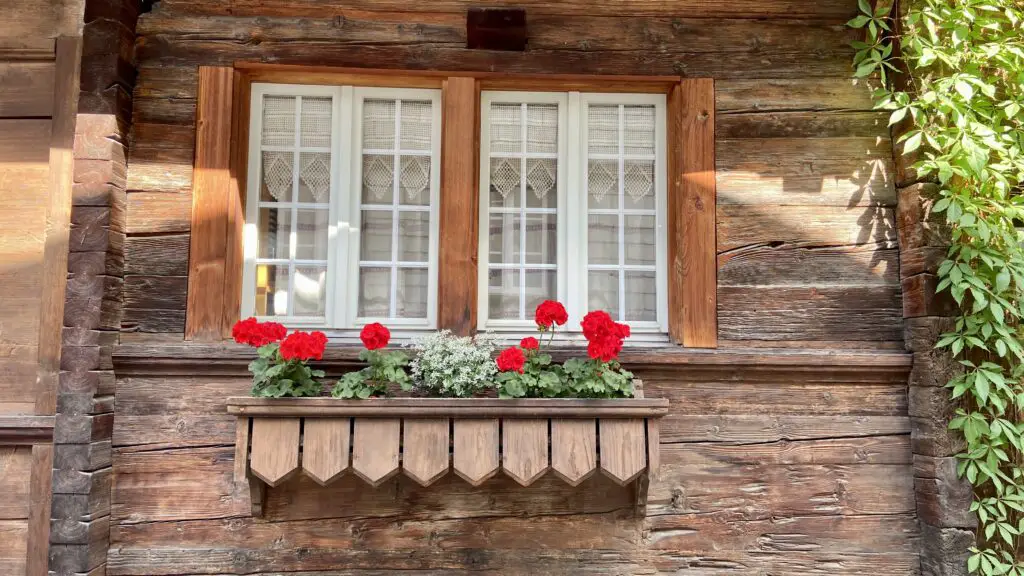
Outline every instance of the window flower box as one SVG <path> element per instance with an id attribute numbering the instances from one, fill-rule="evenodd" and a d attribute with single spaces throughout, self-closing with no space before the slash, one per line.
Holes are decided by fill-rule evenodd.
<path id="1" fill-rule="evenodd" d="M 574 487 L 595 473 L 603 473 L 622 486 L 634 485 L 638 512 L 646 505 L 647 485 L 659 466 L 659 419 L 668 412 L 668 399 L 490 399 L 400 398 L 348 400 L 321 397 L 280 399 L 237 397 L 228 399 L 227 411 L 238 417 L 235 478 L 249 481 L 253 516 L 263 516 L 267 488 L 277 486 L 300 472 L 327 486 L 344 474 L 351 472 L 375 488 L 401 472 L 425 487 L 451 472 L 477 487 L 501 471 L 527 487 L 549 471 Z"/>

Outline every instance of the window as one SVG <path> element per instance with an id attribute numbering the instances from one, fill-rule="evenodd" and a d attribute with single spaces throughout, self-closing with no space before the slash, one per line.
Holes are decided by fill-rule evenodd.
<path id="1" fill-rule="evenodd" d="M 293 326 L 353 328 L 372 321 L 385 321 L 394 326 L 429 328 L 435 324 L 436 313 L 440 150 L 440 90 L 270 84 L 252 84 L 242 303 L 242 314 L 275 319 Z"/>
<path id="2" fill-rule="evenodd" d="M 479 328 L 492 330 L 532 328 L 533 309 L 544 299 L 557 299 L 567 304 L 571 326 L 576 326 L 589 310 L 602 309 L 641 332 L 667 331 L 666 146 L 666 99 L 664 95 L 501 92 L 483 92 L 481 105 L 480 250 L 479 287 Z"/>

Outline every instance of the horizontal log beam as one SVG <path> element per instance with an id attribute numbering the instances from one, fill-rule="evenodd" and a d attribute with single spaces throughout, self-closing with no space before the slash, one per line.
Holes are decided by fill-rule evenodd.
<path id="1" fill-rule="evenodd" d="M 29 445 L 47 443 L 52 440 L 54 423 L 54 416 L 15 415 L 13 416 L 0 416 L 0 446 L 23 445 Z"/>

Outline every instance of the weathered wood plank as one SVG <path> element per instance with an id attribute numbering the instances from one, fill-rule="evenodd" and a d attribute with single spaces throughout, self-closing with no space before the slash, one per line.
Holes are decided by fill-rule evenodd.
<path id="1" fill-rule="evenodd" d="M 290 416 L 342 416 L 385 417 L 391 416 L 476 418 L 493 417 L 528 419 L 555 417 L 614 417 L 618 418 L 657 417 L 667 413 L 668 403 L 659 398 L 639 399 L 562 399 L 426 398 L 397 398 L 354 400 L 341 400 L 324 397 L 297 400 L 287 399 L 255 398 L 250 396 L 228 397 L 227 411 L 232 414 L 275 417 Z"/>
<path id="2" fill-rule="evenodd" d="M 351 419 L 345 418 L 322 419 L 314 418 L 305 418 L 303 425 L 302 467 L 306 474 L 322 485 L 326 486 L 348 470 L 351 444 Z"/>
<path id="3" fill-rule="evenodd" d="M 887 125 L 888 115 L 877 112 L 856 112 L 834 111 L 813 112 L 793 111 L 763 112 L 742 112 L 719 115 L 716 120 L 716 136 L 722 139 L 778 138 L 847 138 L 888 137 Z"/>
<path id="4" fill-rule="evenodd" d="M 757 415 L 761 416 L 782 415 L 855 415 L 906 416 L 908 408 L 906 384 L 870 385 L 854 383 L 809 383 L 786 381 L 785 375 L 759 382 L 741 381 L 724 384 L 720 381 L 674 378 L 671 373 L 644 374 L 644 383 L 647 394 L 656 397 L 669 399 L 671 403 L 669 414 L 662 419 L 663 423 L 690 416 L 703 415 Z"/>
<path id="5" fill-rule="evenodd" d="M 128 220 L 126 231 L 129 235 L 133 234 L 176 233 L 189 232 L 191 225 L 190 217 L 192 197 L 191 192 L 132 192 L 127 194 Z"/>
<path id="6" fill-rule="evenodd" d="M 51 539 L 51 516 L 52 482 L 54 466 L 54 446 L 50 444 L 38 444 L 31 447 L 31 464 L 28 529 L 26 559 L 26 576 L 41 576 L 48 573 L 48 562 Z M 107 525 L 101 522 L 96 525 L 106 531 Z M 64 39 L 58 39 L 59 47 Z"/>
<path id="7" fill-rule="evenodd" d="M 28 547 L 28 524 L 26 520 L 0 520 L 0 573 L 16 575 L 21 574 L 26 574 L 26 558 Z"/>
<path id="8" fill-rule="evenodd" d="M 861 437 L 877 435 L 896 435 L 909 434 L 911 427 L 909 418 L 902 416 L 825 416 L 780 414 L 776 415 L 695 415 L 677 419 L 670 416 L 663 419 L 661 430 L 661 443 L 703 441 L 748 443 L 771 442 L 782 440 L 808 440 L 838 437 Z"/>
<path id="9" fill-rule="evenodd" d="M 890 247 L 895 245 L 896 237 L 894 212 L 891 208 L 872 207 L 790 206 L 746 205 L 719 205 L 717 222 L 718 254 L 752 245 L 771 245 L 790 244 L 796 247 L 816 247 L 864 244 L 879 244 Z"/>
<path id="10" fill-rule="evenodd" d="M 624 485 L 632 481 L 645 469 L 647 464 L 644 425 L 643 419 L 602 419 L 598 421 L 600 450 L 600 468 L 608 476 L 617 483 Z"/>
<path id="11" fill-rule="evenodd" d="M 256 476 L 270 486 L 277 486 L 295 474 L 299 467 L 300 418 L 257 418 L 253 420 L 250 440 L 251 444 L 250 471 Z"/>
<path id="12" fill-rule="evenodd" d="M 55 66 L 54 62 L 0 62 L 0 85 L 5 86 L 0 98 L 0 117 L 8 118 L 25 117 L 50 117 L 53 111 L 53 96 L 55 79 L 54 72 Z"/>
<path id="13" fill-rule="evenodd" d="M 453 424 L 453 467 L 456 474 L 473 486 L 479 486 L 496 474 L 499 469 L 499 419 L 456 419 Z"/>
<path id="14" fill-rule="evenodd" d="M 716 79 L 716 105 L 718 122 L 725 121 L 731 113 L 773 112 L 808 112 L 831 111 L 846 112 L 850 111 L 869 112 L 875 109 L 871 88 L 866 80 L 853 78 L 847 75 L 833 78 L 765 79 Z"/>
<path id="15" fill-rule="evenodd" d="M 429 486 L 448 472 L 450 464 L 450 421 L 446 419 L 428 419 L 406 418 L 403 422 L 403 445 L 402 468 L 405 474 L 423 486 Z"/>
<path id="16" fill-rule="evenodd" d="M 502 470 L 523 486 L 529 486 L 547 471 L 549 467 L 548 440 L 548 419 L 504 419 L 502 423 Z"/>
<path id="17" fill-rule="evenodd" d="M 84 2 L 80 0 L 63 0 L 16 2 L 0 13 L 0 52 L 4 51 L 30 48 L 36 57 L 42 56 L 42 39 L 53 39 L 59 36 L 80 36 Z"/>
<path id="18" fill-rule="evenodd" d="M 597 421 L 593 419 L 561 419 L 553 418 L 551 422 L 551 466 L 554 474 L 572 486 L 576 486 L 591 476 L 597 470 Z"/>
<path id="19" fill-rule="evenodd" d="M 169 310 L 184 311 L 186 304 L 186 299 L 188 284 L 188 276 L 147 276 L 125 275 L 123 289 L 124 307 L 128 309 Z"/>
<path id="20" fill-rule="evenodd" d="M 172 234 L 174 235 L 127 237 L 125 244 L 125 275 L 158 276 L 187 276 L 189 234 Z"/>
<path id="21" fill-rule="evenodd" d="M 32 465 L 31 446 L 0 446 L 0 494 L 4 494 L 5 498 L 0 498 L 0 520 L 23 520 L 29 518 L 29 498 L 31 482 L 31 474 Z"/>
<path id="22" fill-rule="evenodd" d="M 805 247 L 769 244 L 751 244 L 718 255 L 718 286 L 791 286 L 806 285 L 829 286 L 896 286 L 899 282 L 901 254 L 894 246 L 867 244 L 847 246 Z"/>
<path id="23" fill-rule="evenodd" d="M 401 437 L 401 420 L 384 418 L 354 418 L 352 468 L 355 474 L 376 488 L 399 472 L 399 460 Z"/>

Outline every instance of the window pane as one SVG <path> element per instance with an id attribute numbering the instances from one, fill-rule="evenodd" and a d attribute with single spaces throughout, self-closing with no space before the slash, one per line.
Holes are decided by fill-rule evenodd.
<path id="1" fill-rule="evenodd" d="M 624 106 L 624 154 L 648 154 L 653 155 L 655 151 L 655 124 L 656 120 L 655 107 L 651 105 L 635 106 Z"/>
<path id="2" fill-rule="evenodd" d="M 520 229 L 520 213 L 502 213 L 500 214 L 491 214 L 489 221 L 489 262 L 496 263 L 516 264 L 520 263 L 520 244 L 521 240 Z"/>
<path id="3" fill-rule="evenodd" d="M 656 275 L 654 271 L 647 272 L 627 271 L 625 275 L 626 303 L 626 321 L 657 321 Z"/>
<path id="4" fill-rule="evenodd" d="M 263 97 L 262 140 L 263 146 L 295 146 L 295 126 L 296 98 L 291 96 L 268 96 Z"/>
<path id="5" fill-rule="evenodd" d="M 296 258 L 302 260 L 328 260 L 328 237 L 329 215 L 328 210 L 297 210 L 296 240 Z"/>
<path id="6" fill-rule="evenodd" d="M 387 155 L 364 155 L 362 169 L 362 193 L 361 198 L 362 204 L 391 204 L 393 200 L 394 172 L 394 157 Z"/>
<path id="7" fill-rule="evenodd" d="M 256 284 L 255 313 L 259 316 L 283 316 L 287 314 L 288 298 L 288 265 L 258 265 L 256 272 Z"/>
<path id="8" fill-rule="evenodd" d="M 517 158 L 491 158 L 490 163 L 490 206 L 495 207 L 519 207 L 520 195 L 522 181 L 521 176 L 521 160 Z"/>
<path id="9" fill-rule="evenodd" d="M 430 212 L 399 212 L 399 251 L 398 260 L 404 262 L 427 262 L 429 258 L 430 222 Z"/>
<path id="10" fill-rule="evenodd" d="M 259 223 L 258 258 L 273 259 L 286 259 L 290 258 L 289 244 L 291 232 L 291 209 L 261 208 L 259 212 Z"/>
<path id="11" fill-rule="evenodd" d="M 364 101 L 363 108 L 363 150 L 393 150 L 395 146 L 395 116 L 396 104 L 394 100 L 377 100 L 369 99 Z"/>
<path id="12" fill-rule="evenodd" d="M 625 160 L 623 168 L 623 183 L 624 195 L 627 209 L 639 209 L 652 210 L 656 209 L 654 181 L 654 160 Z"/>
<path id="13" fill-rule="evenodd" d="M 527 152 L 554 154 L 558 153 L 558 106 L 553 104 L 528 104 L 527 109 Z"/>
<path id="14" fill-rule="evenodd" d="M 557 204 L 557 159 L 526 159 L 526 183 L 527 187 L 526 204 L 527 208 L 555 208 Z"/>
<path id="15" fill-rule="evenodd" d="M 619 215 L 597 215 L 591 214 L 588 219 L 587 242 L 588 263 L 592 264 L 611 265 L 619 265 Z"/>
<path id="16" fill-rule="evenodd" d="M 520 319 L 520 301 L 519 270 L 489 270 L 488 304 L 489 308 L 488 317 L 492 319 Z"/>
<path id="17" fill-rule="evenodd" d="M 592 271 L 588 273 L 588 311 L 603 310 L 609 313 L 613 319 L 619 319 L 619 272 L 614 270 L 610 271 L 602 270 Z"/>
<path id="18" fill-rule="evenodd" d="M 634 265 L 655 265 L 657 250 L 656 245 L 655 224 L 655 216 L 627 216 L 625 218 L 625 264 Z"/>
<path id="19" fill-rule="evenodd" d="M 591 209 L 618 209 L 619 181 L 619 164 L 617 160 L 589 160 L 588 165 L 588 204 Z"/>
<path id="20" fill-rule="evenodd" d="M 431 156 L 403 156 L 400 160 L 400 203 L 406 205 L 430 205 L 431 165 Z"/>
<path id="21" fill-rule="evenodd" d="M 331 147 L 332 98 L 328 97 L 303 97 L 301 102 L 302 110 L 300 122 L 301 136 L 300 140 L 303 147 Z"/>
<path id="22" fill-rule="evenodd" d="M 325 315 L 326 267 L 318 266 L 296 266 L 294 284 L 294 316 L 306 316 L 321 317 Z"/>
<path id="23" fill-rule="evenodd" d="M 389 211 L 371 210 L 363 210 L 362 215 L 362 220 L 360 228 L 360 259 L 363 261 L 388 262 L 392 261 L 392 233 L 393 213 Z"/>
<path id="24" fill-rule="evenodd" d="M 309 153 L 305 152 L 300 154 L 300 165 L 298 201 L 312 203 L 328 203 L 330 199 L 331 175 L 331 157 L 329 153 Z"/>
<path id="25" fill-rule="evenodd" d="M 593 154 L 619 154 L 619 107 L 615 105 L 590 105 L 588 109 L 587 127 L 588 137 L 588 153 Z"/>
<path id="26" fill-rule="evenodd" d="M 530 264 L 557 264 L 557 216 L 553 214 L 527 214 L 525 235 L 526 243 L 526 262 Z"/>
<path id="27" fill-rule="evenodd" d="M 522 152 L 522 113 L 520 104 L 501 104 L 493 103 L 490 109 L 490 136 L 491 142 L 490 149 L 491 153 L 517 153 Z"/>
<path id="28" fill-rule="evenodd" d="M 431 101 L 408 101 L 402 100 L 400 113 L 401 117 L 400 138 L 402 150 L 418 150 L 425 151 L 431 149 L 432 141 L 432 125 L 433 117 Z"/>
<path id="29" fill-rule="evenodd" d="M 292 201 L 294 154 L 290 152 L 269 152 L 263 151 L 261 164 L 262 174 L 260 194 L 260 200 L 266 202 L 288 202 Z"/>
<path id="30" fill-rule="evenodd" d="M 407 268 L 398 270 L 398 283 L 397 290 L 398 294 L 397 311 L 397 316 L 403 318 L 426 318 L 427 314 L 428 292 L 428 271 L 421 268 L 417 269 Z"/>
<path id="31" fill-rule="evenodd" d="M 360 269 L 358 312 L 358 317 L 379 318 L 385 318 L 390 316 L 390 293 L 391 281 L 390 276 L 391 268 L 378 268 L 366 267 Z"/>
<path id="32" fill-rule="evenodd" d="M 539 304 L 546 300 L 555 300 L 557 297 L 557 275 L 556 270 L 525 270 L 526 297 L 525 306 L 522 318 L 526 319 L 532 317 L 533 312 Z"/>

